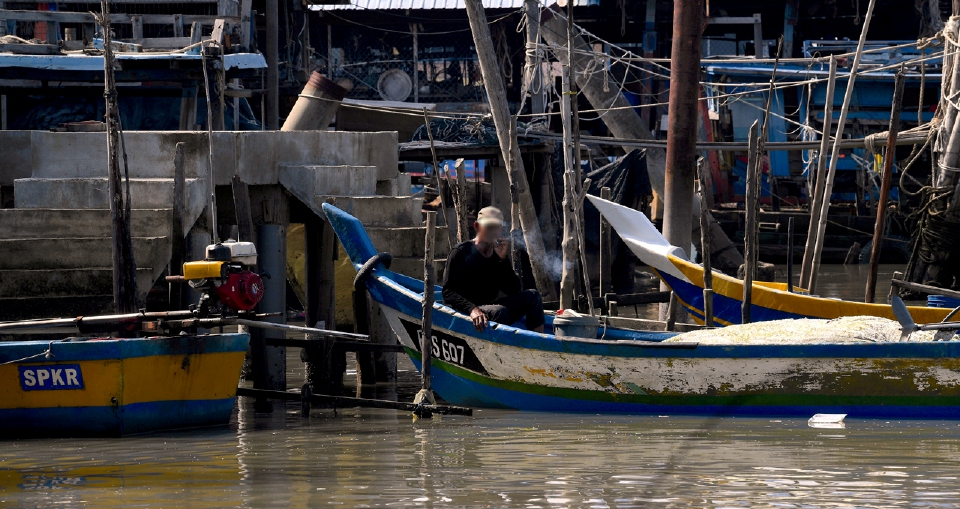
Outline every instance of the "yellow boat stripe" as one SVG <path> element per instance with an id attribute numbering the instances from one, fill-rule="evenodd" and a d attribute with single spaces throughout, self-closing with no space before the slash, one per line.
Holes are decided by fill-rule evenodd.
<path id="1" fill-rule="evenodd" d="M 22 391 L 18 366 L 41 365 L 45 366 L 61 364 L 53 362 L 10 364 L 0 366 L 0 409 L 90 406 L 112 406 L 112 398 L 120 399 L 121 360 L 66 361 L 63 364 L 79 364 L 84 382 L 84 389 L 68 390 L 46 390 Z"/>
<path id="2" fill-rule="evenodd" d="M 99 406 L 122 405 L 158 401 L 223 399 L 235 397 L 237 376 L 242 366 L 244 355 L 243 351 L 179 355 L 167 355 L 105 360 L 26 363 L 0 365 L 0 409 Z M 84 388 L 67 390 L 41 390 L 23 391 L 20 382 L 18 366 L 47 366 L 59 364 L 80 365 Z"/>
<path id="3" fill-rule="evenodd" d="M 786 292 L 756 284 L 753 289 L 752 305 L 807 316 L 830 319 L 845 316 L 877 316 L 895 320 L 891 306 L 884 304 L 871 304 L 815 297 L 804 294 Z M 715 271 L 713 275 L 713 289 L 715 294 L 738 300 L 742 300 L 743 292 L 742 281 Z M 914 320 L 918 323 L 939 322 L 949 313 L 949 309 L 918 306 L 910 306 L 909 310 Z M 703 273 L 702 266 L 683 260 L 671 255 L 667 255 L 671 262 L 694 284 L 702 287 Z"/>
<path id="4" fill-rule="evenodd" d="M 236 395 L 236 384 L 245 352 L 234 352 L 212 353 L 184 356 L 159 356 L 128 358 L 123 360 L 123 404 L 129 404 L 156 401 L 215 399 L 230 398 Z"/>

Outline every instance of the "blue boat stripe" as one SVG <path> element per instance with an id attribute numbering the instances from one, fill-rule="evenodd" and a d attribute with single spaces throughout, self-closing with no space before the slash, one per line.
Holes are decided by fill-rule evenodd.
<path id="1" fill-rule="evenodd" d="M 248 342 L 247 334 L 218 334 L 215 341 L 206 340 L 207 336 L 170 336 L 158 338 L 114 339 L 75 341 L 41 341 L 5 342 L 0 345 L 0 363 L 13 361 L 42 354 L 50 347 L 51 357 L 42 356 L 26 362 L 57 362 L 59 358 L 75 361 L 104 360 L 164 355 L 186 355 L 202 353 L 213 353 L 246 351 Z"/>
<path id="2" fill-rule="evenodd" d="M 21 436 L 116 436 L 142 433 L 155 430 L 220 425 L 226 425 L 229 421 L 235 402 L 235 397 L 212 400 L 163 401 L 132 404 L 116 408 L 109 406 L 0 409 L 0 426 L 8 435 Z M 64 423 L 71 423 L 65 432 Z"/>

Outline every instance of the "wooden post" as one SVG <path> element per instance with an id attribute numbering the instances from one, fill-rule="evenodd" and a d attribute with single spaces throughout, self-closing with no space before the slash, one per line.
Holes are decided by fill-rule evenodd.
<path id="1" fill-rule="evenodd" d="M 265 35 L 266 41 L 266 59 L 267 63 L 266 76 L 266 94 L 265 98 L 266 108 L 266 118 L 264 122 L 267 130 L 279 130 L 279 18 L 277 1 L 266 1 L 266 31 Z"/>
<path id="2" fill-rule="evenodd" d="M 237 223 L 238 227 L 238 240 L 244 241 L 255 242 L 255 229 L 252 217 L 249 189 L 248 185 L 240 179 L 239 175 L 234 175 L 231 180 L 231 184 Z"/>
<path id="3" fill-rule="evenodd" d="M 540 8 L 538 0 L 525 0 L 524 4 L 526 19 L 526 36 L 525 65 L 526 71 L 524 77 L 526 90 L 530 94 L 531 102 L 531 112 L 535 114 L 541 114 L 545 112 L 545 96 L 541 65 L 538 58 L 540 37 Z"/>
<path id="4" fill-rule="evenodd" d="M 665 160 L 664 197 L 665 212 L 663 226 L 663 235 L 671 244 L 689 252 L 691 241 L 691 222 L 697 154 L 696 150 L 698 115 L 702 21 L 704 8 L 700 0 L 675 0 L 671 60 L 671 74 L 669 94 L 667 144 Z"/>
<path id="5" fill-rule="evenodd" d="M 509 131 L 510 113 L 498 59 L 495 52 L 486 15 L 481 0 L 465 0 L 466 9 L 479 59 L 482 75 L 499 141 L 503 159 L 509 160 L 510 143 L 507 137 Z M 556 300 L 556 294 L 553 281 L 550 277 L 547 268 L 547 259 L 535 209 L 521 158 L 516 154 L 516 168 L 507 174 L 512 184 L 516 185 L 520 198 L 520 220 L 534 278 L 544 300 Z M 514 143 L 514 151 L 518 151 L 516 143 Z"/>
<path id="6" fill-rule="evenodd" d="M 574 152 L 571 124 L 570 68 L 563 65 L 562 76 L 561 115 L 563 130 L 563 159 L 564 163 L 562 208 L 563 228 L 561 247 L 562 253 L 562 272 L 560 286 L 559 309 L 570 309 L 574 307 L 576 281 L 575 276 L 578 257 L 578 238 L 576 234 L 576 214 L 575 201 L 577 196 L 575 179 L 574 164 L 578 156 Z"/>
<path id="7" fill-rule="evenodd" d="M 701 252 L 703 271 L 704 326 L 713 327 L 714 320 L 713 305 L 712 272 L 709 244 L 709 218 L 708 195 L 712 193 L 711 189 L 707 187 L 707 179 L 708 171 L 705 167 L 703 158 L 699 158 L 698 165 L 700 202 L 701 242 Z"/>
<path id="8" fill-rule="evenodd" d="M 585 248 L 586 244 L 584 228 L 583 207 L 587 192 L 591 183 L 591 179 L 585 179 L 583 182 L 575 201 L 575 219 L 578 251 L 583 282 L 585 299 L 588 307 L 588 311 L 591 316 L 595 315 L 595 310 L 587 256 Z"/>
<path id="9" fill-rule="evenodd" d="M 322 276 L 322 266 L 325 260 L 322 259 L 323 242 L 322 237 L 324 225 L 324 221 L 315 215 L 311 213 L 304 221 L 304 258 L 305 280 L 304 291 L 305 295 L 304 310 L 306 324 L 324 321 L 325 310 L 321 309 Z"/>
<path id="10" fill-rule="evenodd" d="M 612 285 L 611 271 L 612 261 L 611 234 L 611 227 L 608 221 L 601 214 L 600 221 L 600 244 L 599 263 L 600 295 L 602 300 L 609 293 L 613 292 Z M 607 200 L 611 200 L 611 189 L 608 187 L 601 187 L 600 194 L 601 199 Z"/>
<path id="11" fill-rule="evenodd" d="M 820 219 L 817 225 L 817 233 L 812 256 L 812 262 L 807 289 L 810 294 L 815 294 L 816 286 L 824 240 L 827 219 L 836 173 L 840 150 L 840 145 L 850 104 L 855 86 L 855 82 L 867 34 L 877 0 L 870 0 L 864 20 L 862 30 L 852 65 L 850 71 L 840 115 L 838 120 L 836 134 L 832 148 L 829 169 L 827 174 L 821 206 Z"/>
<path id="12" fill-rule="evenodd" d="M 99 21 L 103 30 L 104 50 L 105 119 L 107 131 L 108 173 L 112 235 L 113 281 L 113 292 L 115 308 L 118 313 L 129 313 L 137 310 L 136 266 L 134 258 L 130 228 L 129 205 L 129 175 L 127 175 L 126 205 L 119 163 L 122 141 L 120 131 L 120 122 L 114 71 L 114 57 L 112 49 L 109 0 L 101 0 L 101 12 Z"/>
<path id="13" fill-rule="evenodd" d="M 865 302 L 870 304 L 874 301 L 880 253 L 883 239 L 883 234 L 888 197 L 892 183 L 892 166 L 896 156 L 896 141 L 899 129 L 900 115 L 902 107 L 905 78 L 903 64 L 895 78 L 895 85 L 889 130 L 882 174 L 882 182 L 878 201 L 868 277 L 865 292 Z"/>
<path id="14" fill-rule="evenodd" d="M 810 273 L 812 269 L 814 248 L 819 224 L 823 194 L 827 173 L 827 152 L 831 138 L 832 124 L 832 116 L 836 79 L 837 61 L 835 56 L 831 54 L 824 110 L 823 134 L 817 160 L 814 188 L 810 190 L 810 218 L 804 253 L 802 261 L 799 285 L 803 288 L 809 289 Z"/>
<path id="15" fill-rule="evenodd" d="M 790 216 L 788 220 L 787 259 L 787 288 L 789 293 L 793 293 L 794 289 L 793 280 L 794 271 L 793 269 L 794 247 L 794 237 L 795 217 Z"/>
<path id="16" fill-rule="evenodd" d="M 751 126 L 749 133 L 749 141 L 745 206 L 745 229 L 744 233 L 745 239 L 743 291 L 742 306 L 742 323 L 746 324 L 751 322 L 752 287 L 756 272 L 757 228 L 757 209 L 759 205 L 759 182 L 760 178 L 759 171 L 761 167 L 757 160 L 760 156 L 758 149 L 758 124 L 756 120 Z"/>
<path id="17" fill-rule="evenodd" d="M 198 94 L 196 81 L 189 81 L 184 83 L 181 99 L 181 106 L 179 120 L 179 130 L 184 131 L 192 131 L 196 129 L 197 121 L 197 96 Z"/>
<path id="18" fill-rule="evenodd" d="M 132 39 L 137 40 L 143 40 L 143 15 L 133 15 L 130 17 L 132 26 Z"/>
<path id="19" fill-rule="evenodd" d="M 434 255 L 436 213 L 433 211 L 426 211 L 426 226 L 424 258 L 424 285 L 422 309 L 422 334 L 421 339 L 422 371 L 422 390 L 431 391 L 432 318 L 432 313 L 434 301 L 435 272 Z"/>
<path id="20" fill-rule="evenodd" d="M 326 32 L 327 32 L 327 76 L 331 79 L 333 79 L 335 70 L 333 61 L 332 30 L 332 25 L 328 24 Z"/>
<path id="21" fill-rule="evenodd" d="M 517 235 L 522 235 L 519 225 L 519 194 L 515 185 L 511 183 L 510 188 L 511 207 L 510 208 L 510 230 L 509 234 L 510 242 L 510 258 L 514 269 L 516 273 L 522 275 L 522 269 L 521 260 L 518 252 Z M 516 134 L 516 118 L 511 118 L 509 135 L 511 144 L 510 151 L 511 158 L 507 163 L 507 171 L 512 172 L 516 166 L 514 147 L 514 142 L 517 141 Z"/>
<path id="22" fill-rule="evenodd" d="M 458 158 L 455 163 L 455 167 L 457 184 L 455 205 L 456 207 L 456 213 L 458 220 L 458 242 L 464 242 L 470 239 L 470 225 L 467 212 L 466 199 L 466 183 L 465 164 L 463 158 Z"/>
<path id="23" fill-rule="evenodd" d="M 171 258 L 168 272 L 172 275 L 182 274 L 182 265 L 185 261 L 186 248 L 184 235 L 185 197 L 184 142 L 178 142 L 175 147 L 173 200 L 171 238 Z M 183 283 L 176 282 L 169 284 L 169 296 L 168 301 L 171 308 L 176 309 L 183 309 L 185 304 L 183 297 Z"/>
<path id="24" fill-rule="evenodd" d="M 413 71 L 412 82 L 413 80 L 413 85 L 414 103 L 419 103 L 419 71 L 418 38 L 418 23 L 410 23 L 409 25 L 412 36 L 412 49 Z"/>
<path id="25" fill-rule="evenodd" d="M 598 60 L 591 47 L 583 37 L 576 36 L 574 62 L 577 80 L 583 95 L 595 108 L 604 110 L 603 121 L 615 138 L 653 140 L 653 135 L 620 91 L 619 83 L 601 73 L 592 72 Z M 710 219 L 711 248 L 714 263 L 721 270 L 736 270 L 743 262 L 738 249 L 731 249 L 733 243 L 721 229 L 712 215 Z M 541 12 L 541 37 L 553 47 L 563 61 L 568 43 L 564 17 L 555 6 Z M 650 183 L 656 195 L 662 199 L 664 192 L 664 178 L 665 152 L 661 149 L 647 149 L 646 153 Z M 699 214 L 695 214 L 691 206 L 689 220 L 690 226 L 699 229 Z M 628 152 L 635 148 L 625 146 L 624 150 Z M 690 187 L 691 198 L 695 191 Z M 690 172 L 696 171 L 692 166 Z M 648 9 L 648 15 L 653 11 Z"/>

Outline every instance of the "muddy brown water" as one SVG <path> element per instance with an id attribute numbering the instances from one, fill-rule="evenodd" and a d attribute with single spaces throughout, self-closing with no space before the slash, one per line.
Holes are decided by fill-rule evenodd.
<path id="1" fill-rule="evenodd" d="M 316 507 L 717 507 L 960 507 L 960 421 L 848 420 L 842 429 L 810 428 L 804 419 L 752 418 L 707 418 L 668 416 L 614 416 L 478 410 L 473 417 L 448 417 L 414 421 L 409 414 L 380 410 L 315 410 L 307 420 L 300 417 L 298 404 L 277 405 L 273 414 L 255 413 L 251 401 L 241 397 L 229 427 L 171 432 L 119 439 L 56 439 L 0 442 L 0 507 Z M 830 266 L 820 293 L 837 297 L 862 298 L 865 270 Z M 418 377 L 404 360 L 399 397 L 410 398 Z M 303 378 L 303 369 L 290 354 L 291 387 Z M 883 267 L 880 280 L 885 281 L 896 267 Z"/>

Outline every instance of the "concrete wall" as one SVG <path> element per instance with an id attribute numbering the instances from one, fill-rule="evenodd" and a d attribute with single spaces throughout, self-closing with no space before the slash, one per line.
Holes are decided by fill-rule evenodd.
<path id="1" fill-rule="evenodd" d="M 375 166 L 378 170 L 377 179 L 396 178 L 398 162 L 397 132 L 362 133 L 358 132 L 318 131 L 294 132 L 264 131 L 214 132 L 214 154 L 215 180 L 218 185 L 227 185 L 235 173 L 249 184 L 277 184 L 279 165 L 288 164 Z M 0 185 L 13 185 L 13 180 L 21 178 L 90 178 L 106 176 L 106 133 L 65 133 L 42 131 L 0 131 Z M 202 132 L 170 131 L 129 131 L 124 133 L 125 142 L 132 178 L 171 178 L 173 174 L 173 159 L 176 142 L 185 142 L 185 169 L 187 178 L 205 178 L 208 172 L 207 134 Z"/>

